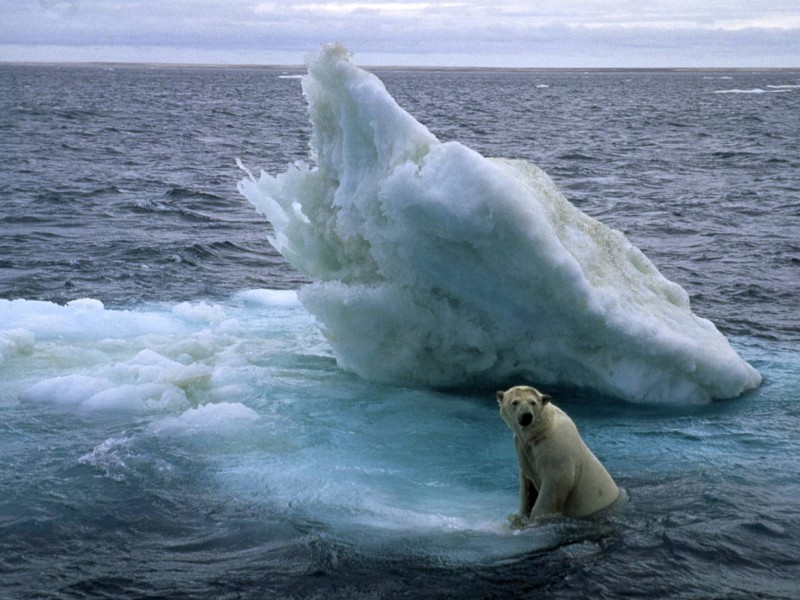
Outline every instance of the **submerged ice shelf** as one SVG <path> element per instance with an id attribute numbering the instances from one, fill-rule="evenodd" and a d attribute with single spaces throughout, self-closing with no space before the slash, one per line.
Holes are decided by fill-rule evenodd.
<path id="1" fill-rule="evenodd" d="M 542 169 L 523 161 L 486 158 L 458 142 L 442 143 L 394 101 L 378 78 L 352 65 L 344 48 L 331 44 L 310 58 L 308 74 L 302 80 L 313 129 L 310 153 L 314 164 L 295 163 L 283 174 L 244 178 L 238 188 L 273 225 L 272 244 L 297 268 L 315 281 L 300 291 L 301 302 L 317 318 L 341 367 L 375 381 L 438 386 L 525 381 L 542 386 L 561 384 L 581 386 L 634 401 L 696 401 L 734 397 L 761 384 L 760 374 L 740 357 L 711 322 L 692 313 L 686 291 L 664 278 L 650 261 L 620 233 L 591 218 L 569 203 Z"/>

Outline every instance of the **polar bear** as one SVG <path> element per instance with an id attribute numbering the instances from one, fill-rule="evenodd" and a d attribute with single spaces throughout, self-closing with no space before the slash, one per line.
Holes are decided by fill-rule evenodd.
<path id="1" fill-rule="evenodd" d="M 582 440 L 575 425 L 568 415 L 550 402 L 550 397 L 529 386 L 518 386 L 505 391 L 498 391 L 496 395 L 501 415 L 512 431 L 519 464 L 520 496 L 519 514 L 512 517 L 512 524 L 518 526 L 544 516 L 561 515 L 569 517 L 584 517 L 610 506 L 620 498 L 621 491 L 607 471 Z"/>

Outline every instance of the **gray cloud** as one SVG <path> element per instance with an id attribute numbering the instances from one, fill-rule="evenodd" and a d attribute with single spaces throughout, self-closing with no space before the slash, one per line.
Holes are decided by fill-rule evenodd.
<path id="1" fill-rule="evenodd" d="M 272 55 L 300 59 L 302 54 L 327 41 L 344 41 L 362 62 L 481 64 L 523 66 L 800 66 L 800 8 L 795 0 L 768 0 L 755 6 L 752 0 L 710 0 L 702 3 L 685 0 L 665 0 L 645 3 L 631 0 L 508 0 L 489 4 L 476 0 L 411 0 L 400 2 L 388 0 L 292 1 L 275 2 L 252 0 L 185 0 L 177 3 L 152 0 L 40 0 L 36 2 L 0 0 L 0 58 L 41 57 L 52 51 L 54 60 L 63 57 L 113 60 L 121 56 L 170 61 L 196 57 L 219 62 L 266 62 Z"/>

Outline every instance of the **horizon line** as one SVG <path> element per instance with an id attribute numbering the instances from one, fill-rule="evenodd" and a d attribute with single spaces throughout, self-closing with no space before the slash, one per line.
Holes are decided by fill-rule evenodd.
<path id="1" fill-rule="evenodd" d="M 569 72 L 584 71 L 623 71 L 628 72 L 667 71 L 671 72 L 688 71 L 793 71 L 800 70 L 800 65 L 791 67 L 717 66 L 632 67 L 620 66 L 596 67 L 551 67 L 541 66 L 519 67 L 444 65 L 377 65 L 352 63 L 356 66 L 368 70 L 449 71 L 503 71 L 518 72 L 551 71 Z M 25 61 L 0 59 L 0 65 L 25 66 L 67 66 L 136 68 L 137 67 L 160 68 L 232 68 L 277 69 L 300 71 L 308 70 L 306 64 L 256 63 L 204 63 L 159 61 L 158 62 L 122 61 Z"/>

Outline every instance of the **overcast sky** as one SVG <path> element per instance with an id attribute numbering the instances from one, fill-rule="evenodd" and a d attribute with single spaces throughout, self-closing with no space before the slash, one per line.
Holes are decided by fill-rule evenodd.
<path id="1" fill-rule="evenodd" d="M 306 53 L 331 40 L 345 43 L 357 64 L 543 67 L 800 67 L 800 0 L 507 0 L 496 2 L 480 0 L 275 0 L 0 0 L 0 61 L 88 61 L 299 64 Z"/>

